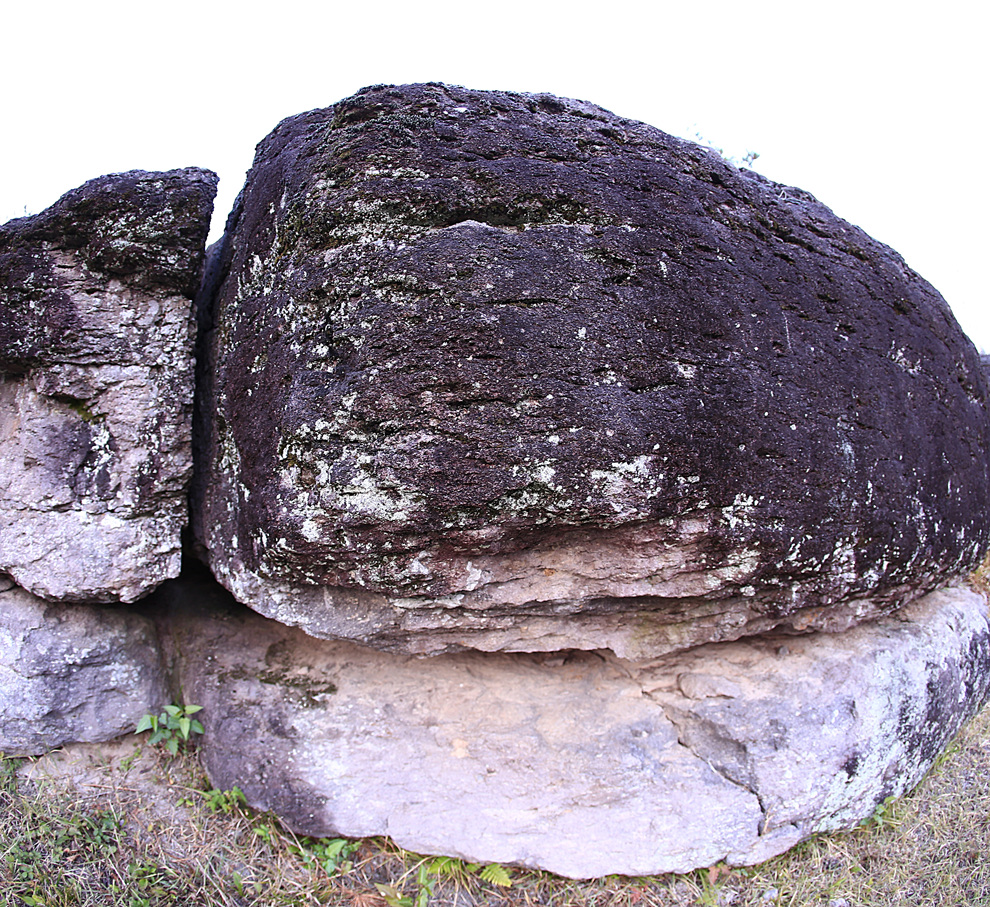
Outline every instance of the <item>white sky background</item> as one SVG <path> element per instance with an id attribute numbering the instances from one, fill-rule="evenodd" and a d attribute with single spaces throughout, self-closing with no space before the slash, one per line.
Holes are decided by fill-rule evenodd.
<path id="1" fill-rule="evenodd" d="M 910 0 L 701 2 L 487 2 L 299 2 L 295 0 L 142 3 L 109 1 L 12 3 L 0 19 L 4 82 L 0 98 L 0 221 L 40 211 L 70 189 L 103 173 L 199 166 L 216 170 L 222 178 L 212 236 L 218 235 L 258 143 L 284 117 L 333 103 L 368 84 L 440 81 L 478 88 L 552 93 L 580 98 L 687 138 L 697 131 L 732 156 L 759 151 L 755 169 L 776 180 L 808 190 L 840 215 L 892 247 L 942 292 L 976 345 L 990 351 L 990 309 L 985 274 L 990 256 L 990 182 L 986 178 L 990 108 L 990 15 L 986 4 L 963 0 L 924 4 Z"/>

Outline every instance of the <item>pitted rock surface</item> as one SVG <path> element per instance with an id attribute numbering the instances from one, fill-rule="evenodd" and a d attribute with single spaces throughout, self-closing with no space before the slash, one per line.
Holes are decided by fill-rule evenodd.
<path id="1" fill-rule="evenodd" d="M 186 495 L 192 467 L 191 428 L 194 385 L 192 298 L 198 286 L 217 179 L 210 171 L 190 169 L 159 173 L 136 172 L 100 177 L 69 193 L 43 213 L 0 226 L 0 566 L 22 586 L 45 598 L 78 601 L 132 601 L 179 571 L 180 530 L 186 522 Z"/>
<path id="2" fill-rule="evenodd" d="M 636 657 L 770 629 L 840 629 L 885 612 L 974 565 L 987 545 L 990 444 L 986 380 L 977 354 L 938 293 L 892 252 L 803 192 L 737 169 L 709 151 L 582 102 L 430 85 L 370 88 L 332 107 L 287 119 L 262 143 L 217 259 L 217 292 L 204 310 L 203 483 L 197 495 L 196 531 L 215 573 L 243 603 L 314 634 L 404 650 L 609 648 Z"/>
<path id="3" fill-rule="evenodd" d="M 239 606 L 214 583 L 200 584 L 185 578 L 165 584 L 155 594 L 159 613 L 167 616 L 172 669 L 187 698 L 204 706 L 203 762 L 216 789 L 241 788 L 254 808 L 273 811 L 298 834 L 360 836 L 385 834 L 414 852 L 450 854 L 470 861 L 516 863 L 577 877 L 688 871 L 724 860 L 736 865 L 762 862 L 816 832 L 856 826 L 887 798 L 912 790 L 957 730 L 986 701 L 990 679 L 990 641 L 986 598 L 961 585 L 923 596 L 895 614 L 841 633 L 754 639 L 710 645 L 637 664 L 601 652 L 531 653 L 458 652 L 426 659 L 308 636 Z"/>

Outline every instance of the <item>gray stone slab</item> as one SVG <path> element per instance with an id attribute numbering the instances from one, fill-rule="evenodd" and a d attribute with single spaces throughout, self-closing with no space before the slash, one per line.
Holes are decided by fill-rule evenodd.
<path id="1" fill-rule="evenodd" d="M 71 192 L 41 214 L 0 225 L 0 567 L 26 589 L 51 600 L 132 602 L 180 570 L 180 533 L 187 520 L 186 498 L 192 471 L 191 430 L 194 386 L 192 301 L 200 276 L 216 185 L 216 174 L 193 168 L 163 173 L 132 172 L 98 178 Z"/>
<path id="2" fill-rule="evenodd" d="M 639 664 L 600 651 L 545 654 L 465 653 L 420 658 L 316 639 L 245 610 L 211 584 L 165 584 L 155 597 L 169 612 L 175 670 L 188 699 L 204 706 L 203 759 L 215 787 L 239 786 L 255 808 L 273 810 L 292 830 L 311 835 L 388 835 L 409 850 L 542 868 L 573 877 L 686 871 L 725 860 L 733 864 L 760 863 L 817 831 L 851 826 L 868 817 L 884 798 L 908 791 L 988 694 L 990 646 L 986 599 L 963 586 L 932 593 L 890 617 L 840 633 L 717 644 Z"/>
<path id="3" fill-rule="evenodd" d="M 100 605 L 50 603 L 34 596 L 0 576 L 0 751 L 9 756 L 37 755 L 68 743 L 105 741 L 133 731 L 143 714 L 160 710 L 167 699 L 157 634 L 153 622 L 129 609 Z"/>

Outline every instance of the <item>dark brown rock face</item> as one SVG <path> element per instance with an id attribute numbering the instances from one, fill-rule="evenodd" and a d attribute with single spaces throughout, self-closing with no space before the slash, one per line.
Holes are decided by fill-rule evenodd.
<path id="1" fill-rule="evenodd" d="M 194 383 L 192 298 L 200 279 L 217 178 L 212 172 L 192 168 L 164 173 L 133 172 L 98 178 L 71 192 L 41 214 L 0 225 L 0 568 L 25 588 L 44 598 L 78 601 L 132 601 L 180 570 L 180 531 L 187 521 L 186 493 L 192 470 L 191 423 Z"/>
<path id="2" fill-rule="evenodd" d="M 802 192 L 736 169 L 707 150 L 577 101 L 421 85 L 370 88 L 336 105 L 286 120 L 262 143 L 218 258 L 218 289 L 207 317 L 202 486 L 197 495 L 197 532 L 216 574 L 244 603 L 308 632 L 423 653 L 468 646 L 489 649 L 603 648 L 636 656 L 769 629 L 840 628 L 884 612 L 975 564 L 990 540 L 987 387 L 977 354 L 937 293 L 894 253 Z"/>

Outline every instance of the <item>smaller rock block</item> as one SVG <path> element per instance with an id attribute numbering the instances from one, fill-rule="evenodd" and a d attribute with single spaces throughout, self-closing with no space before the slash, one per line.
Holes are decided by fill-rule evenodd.
<path id="1" fill-rule="evenodd" d="M 734 865 L 761 863 L 818 831 L 854 826 L 887 797 L 912 789 L 965 720 L 986 700 L 990 678 L 990 641 L 986 599 L 963 586 L 928 594 L 891 616 L 847 631 L 718 643 L 636 664 L 606 652 L 518 653 L 463 652 L 421 659 L 308 636 L 240 607 L 213 583 L 196 586 L 184 580 L 163 585 L 155 596 L 168 610 L 174 636 L 168 643 L 185 695 L 204 707 L 203 761 L 216 788 L 241 787 L 253 807 L 273 811 L 292 829 L 305 835 L 387 835 L 410 850 L 535 867 L 574 877 L 691 871 L 724 860 Z"/>
<path id="2" fill-rule="evenodd" d="M 158 711 L 167 700 L 156 632 L 151 620 L 134 612 L 106 606 L 52 603 L 40 599 L 0 578 L 0 752 L 13 756 L 37 755 L 68 743 L 105 741 L 133 731 L 143 714 Z"/>
<path id="3" fill-rule="evenodd" d="M 191 424 L 194 381 L 192 299 L 200 277 L 217 179 L 210 171 L 188 169 L 161 173 L 136 172 L 100 177 L 69 193 L 42 214 L 0 225 L 0 568 L 33 593 L 52 600 L 131 602 L 180 570 L 179 534 L 186 521 L 186 491 L 192 473 Z"/>

